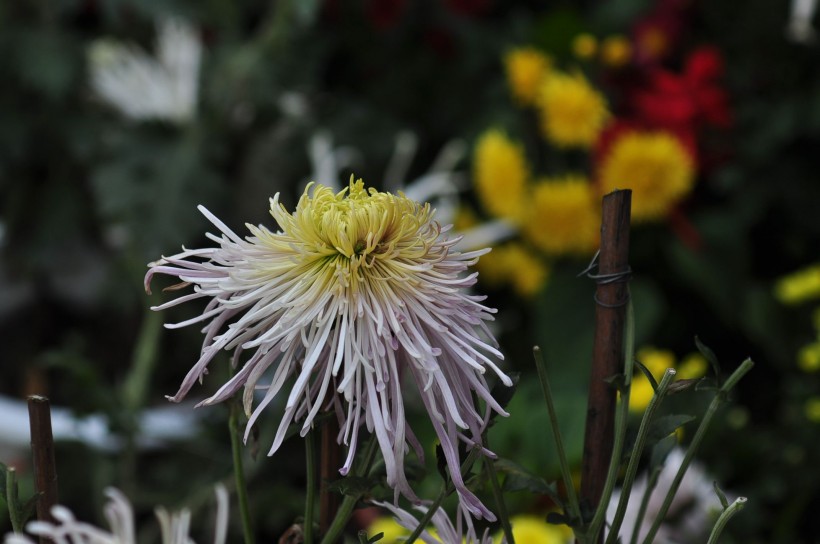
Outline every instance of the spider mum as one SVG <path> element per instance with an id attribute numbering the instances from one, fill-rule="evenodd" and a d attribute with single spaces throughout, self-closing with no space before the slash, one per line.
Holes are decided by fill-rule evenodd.
<path id="1" fill-rule="evenodd" d="M 262 226 L 246 225 L 252 235 L 243 240 L 202 206 L 201 211 L 222 233 L 208 236 L 219 247 L 184 251 L 151 264 L 145 279 L 146 290 L 154 274 L 167 274 L 194 285 L 194 292 L 157 307 L 156 311 L 197 298 L 210 298 L 202 315 L 168 327 L 174 328 L 205 321 L 202 353 L 171 400 L 179 402 L 205 373 L 214 356 L 221 350 L 233 350 L 233 364 L 242 368 L 213 395 L 199 404 L 209 405 L 226 400 L 242 388 L 249 429 L 277 395 L 286 396 L 283 414 L 269 454 L 278 450 L 291 423 L 299 420 L 304 437 L 320 410 L 335 410 L 340 422 L 339 442 L 348 445 L 348 454 L 340 473 L 348 473 L 355 455 L 360 425 L 375 435 L 384 458 L 388 484 L 411 500 L 418 501 L 405 478 L 403 459 L 411 446 L 422 459 L 422 449 L 405 419 L 402 382 L 414 382 L 439 439 L 462 504 L 475 517 L 495 518 L 466 487 L 459 473 L 458 441 L 479 447 L 491 411 L 505 412 L 491 397 L 484 373 L 489 366 L 507 386 L 512 383 L 493 360 L 504 359 L 485 323 L 495 311 L 481 304 L 484 298 L 463 291 L 476 282 L 477 273 L 465 273 L 488 249 L 461 254 L 451 248 L 459 241 L 444 234 L 449 230 L 433 220 L 434 210 L 404 196 L 364 189 L 364 182 L 351 180 L 349 187 L 337 193 L 321 185 L 309 185 L 291 215 L 279 201 L 278 193 L 271 201 L 271 213 L 281 229 L 275 233 Z M 484 410 L 476 409 L 473 393 L 485 402 Z M 251 355 L 240 365 L 245 351 Z"/>

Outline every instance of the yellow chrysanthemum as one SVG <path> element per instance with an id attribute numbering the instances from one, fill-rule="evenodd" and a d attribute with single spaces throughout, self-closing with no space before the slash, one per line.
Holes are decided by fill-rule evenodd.
<path id="1" fill-rule="evenodd" d="M 594 144 L 609 117 L 606 101 L 603 95 L 594 88 L 583 75 L 553 72 L 542 84 L 539 90 L 538 101 L 542 130 L 546 138 L 552 143 L 560 147 L 581 147 L 588 148 Z"/>
<path id="2" fill-rule="evenodd" d="M 393 517 L 384 516 L 378 518 L 370 524 L 367 532 L 370 538 L 382 532 L 384 535 L 380 541 L 386 544 L 398 542 L 410 535 L 410 531 L 400 525 Z"/>
<path id="3" fill-rule="evenodd" d="M 799 368 L 803 371 L 809 373 L 817 372 L 820 368 L 820 341 L 817 341 L 804 346 L 798 351 L 797 358 Z"/>
<path id="4" fill-rule="evenodd" d="M 573 541 L 573 535 L 571 530 L 567 526 L 550 524 L 545 521 L 545 517 L 530 515 L 519 515 L 511 517 L 510 522 L 515 541 L 528 544 L 566 544 Z M 503 533 L 499 532 L 493 539 L 494 544 L 500 544 L 503 540 Z"/>
<path id="5" fill-rule="evenodd" d="M 808 420 L 815 423 L 820 423 L 820 396 L 815 396 L 810 398 L 805 402 L 804 407 L 804 412 Z"/>
<path id="6" fill-rule="evenodd" d="M 603 160 L 600 170 L 600 186 L 602 193 L 608 193 L 616 189 L 632 189 L 632 219 L 637 222 L 662 219 L 675 204 L 691 191 L 694 181 L 694 162 L 678 139 L 666 132 L 646 132 L 634 131 L 625 133 L 616 140 Z"/>
<path id="7" fill-rule="evenodd" d="M 675 356 L 671 351 L 665 350 L 661 350 L 651 347 L 644 347 L 636 352 L 636 359 L 642 363 L 650 372 L 657 381 L 661 379 L 666 369 L 675 367 Z M 640 413 L 645 410 L 654 395 L 654 390 L 650 382 L 643 373 L 643 372 L 636 368 L 634 372 L 630 391 L 629 406 L 629 410 L 633 412 Z"/>
<path id="8" fill-rule="evenodd" d="M 800 270 L 783 277 L 775 285 L 775 295 L 777 299 L 786 304 L 797 304 L 820 297 L 820 264 L 816 264 Z"/>
<path id="9" fill-rule="evenodd" d="M 487 212 L 493 216 L 515 220 L 519 218 L 524 202 L 524 195 L 529 171 L 524 152 L 523 147 L 498 130 L 491 130 L 483 133 L 476 146 L 474 160 L 474 179 L 478 196 Z"/>
<path id="10" fill-rule="evenodd" d="M 516 293 L 523 297 L 530 297 L 536 294 L 544 285 L 548 276 L 548 269 L 542 261 L 520 244 L 512 243 L 494 248 L 492 252 L 483 257 L 476 266 L 479 271 L 481 280 L 491 285 L 500 285 L 507 282 L 511 283 Z"/>
<path id="11" fill-rule="evenodd" d="M 694 379 L 703 377 L 706 372 L 708 367 L 708 363 L 701 353 L 691 353 L 683 359 L 676 369 L 677 370 L 676 379 Z"/>
<path id="12" fill-rule="evenodd" d="M 530 47 L 514 48 L 505 55 L 504 62 L 508 84 L 515 100 L 522 105 L 533 105 L 542 79 L 548 74 L 551 68 L 551 59 L 540 51 Z"/>
<path id="13" fill-rule="evenodd" d="M 588 181 L 583 176 L 567 176 L 560 179 L 542 179 L 533 187 L 530 204 L 530 214 L 524 226 L 525 233 L 534 245 L 548 253 L 557 254 L 587 254 L 593 252 L 598 242 L 600 220 L 597 199 Z"/>
<path id="14" fill-rule="evenodd" d="M 632 47 L 630 42 L 624 36 L 618 35 L 612 35 L 603 40 L 601 47 L 600 56 L 602 63 L 610 67 L 617 68 L 622 66 L 629 62 L 632 54 Z"/>
<path id="15" fill-rule="evenodd" d="M 596 54 L 597 48 L 597 39 L 592 35 L 588 33 L 581 33 L 573 39 L 571 47 L 574 55 L 578 58 L 585 60 L 592 58 Z"/>

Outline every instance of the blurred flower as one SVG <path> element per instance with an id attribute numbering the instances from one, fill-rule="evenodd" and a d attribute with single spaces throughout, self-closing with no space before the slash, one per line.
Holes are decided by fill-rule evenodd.
<path id="1" fill-rule="evenodd" d="M 792 0 L 790 16 L 786 29 L 786 34 L 787 38 L 795 42 L 806 44 L 814 42 L 816 38 L 816 32 L 812 25 L 812 21 L 817 9 L 817 0 Z"/>
<path id="2" fill-rule="evenodd" d="M 369 537 L 373 537 L 383 532 L 383 538 L 379 541 L 385 544 L 399 542 L 406 539 L 411 533 L 411 529 L 406 528 L 399 523 L 395 518 L 387 516 L 377 517 L 368 527 L 367 530 Z"/>
<path id="3" fill-rule="evenodd" d="M 539 292 L 544 285 L 548 277 L 548 269 L 541 259 L 519 243 L 512 242 L 493 248 L 492 252 L 484 256 L 477 265 L 482 281 L 486 281 L 488 285 L 499 285 L 507 282 L 511 283 L 517 294 L 525 298 L 533 296 Z"/>
<path id="4" fill-rule="evenodd" d="M 536 48 L 528 47 L 511 49 L 504 57 L 504 64 L 506 71 L 507 81 L 514 98 L 520 105 L 534 105 L 542 79 L 548 74 L 551 68 L 551 59 Z"/>
<path id="5" fill-rule="evenodd" d="M 667 368 L 675 368 L 676 357 L 672 351 L 662 350 L 647 346 L 636 351 L 635 358 L 648 369 L 656 381 L 660 380 Z M 640 369 L 635 368 L 633 372 L 633 379 L 630 387 L 629 410 L 634 413 L 643 413 L 654 395 L 654 390 L 650 382 Z"/>
<path id="6" fill-rule="evenodd" d="M 799 349 L 797 355 L 798 366 L 803 371 L 809 373 L 817 372 L 820 368 L 820 341 L 807 344 Z"/>
<path id="7" fill-rule="evenodd" d="M 776 298 L 781 302 L 785 304 L 799 304 L 809 300 L 820 298 L 820 264 L 815 264 L 791 273 L 779 279 L 775 284 L 774 293 Z"/>
<path id="8" fill-rule="evenodd" d="M 820 423 L 820 396 L 814 396 L 805 401 L 804 407 L 804 411 L 806 418 L 810 421 L 814 423 Z"/>
<path id="9" fill-rule="evenodd" d="M 597 244 L 600 220 L 597 200 L 590 183 L 581 175 L 570 175 L 560 178 L 542 178 L 533 185 L 530 203 L 530 215 L 524 226 L 524 231 L 529 240 L 536 246 L 546 252 L 557 255 L 570 254 L 591 254 Z"/>
<path id="10" fill-rule="evenodd" d="M 580 73 L 572 74 L 553 72 L 541 85 L 537 101 L 540 113 L 542 131 L 549 141 L 560 147 L 589 147 L 594 144 L 609 117 L 606 101 L 603 95 L 590 85 L 586 78 Z"/>
<path id="11" fill-rule="evenodd" d="M 108 39 L 98 40 L 91 45 L 88 54 L 91 87 L 98 97 L 121 112 L 125 116 L 135 120 L 157 119 L 180 123 L 188 122 L 194 115 L 197 104 L 198 82 L 202 47 L 194 28 L 181 20 L 166 19 L 159 22 L 157 32 L 156 59 L 134 45 L 125 45 Z"/>
<path id="12" fill-rule="evenodd" d="M 631 104 L 639 121 L 649 126 L 679 132 L 693 131 L 703 123 L 722 128 L 728 127 L 731 122 L 727 95 L 719 81 L 723 74 L 723 60 L 718 50 L 712 47 L 701 47 L 691 52 L 685 62 L 683 71 L 679 74 L 659 68 L 650 71 L 645 82 L 635 88 L 630 98 Z"/>
<path id="13" fill-rule="evenodd" d="M 692 462 L 684 476 L 654 541 L 672 544 L 682 544 L 703 541 L 716 514 L 722 509 L 713 487 L 713 480 L 697 462 Z M 655 487 L 652 491 L 645 514 L 639 527 L 637 541 L 642 541 L 651 527 L 683 461 L 686 452 L 676 447 L 669 453 L 660 473 Z M 634 481 L 625 514 L 619 533 L 620 542 L 629 542 L 632 538 L 642 499 L 647 490 L 647 477 L 645 474 Z M 621 492 L 620 488 L 614 492 L 607 509 L 607 528 L 614 518 Z"/>
<path id="14" fill-rule="evenodd" d="M 601 45 L 601 50 L 600 54 L 603 64 L 613 68 L 617 68 L 623 66 L 629 62 L 632 54 L 632 48 L 628 39 L 620 35 L 613 35 L 604 39 Z"/>
<path id="15" fill-rule="evenodd" d="M 340 438 L 350 448 L 340 473 L 347 474 L 354 459 L 361 422 L 375 434 L 384 457 L 388 484 L 412 500 L 416 500 L 404 474 L 404 458 L 409 443 L 422 458 L 421 447 L 406 422 L 401 384 L 408 379 L 415 383 L 440 442 L 463 506 L 477 517 L 495 518 L 465 485 L 460 474 L 457 442 L 479 445 L 490 410 L 506 413 L 491 397 L 484 373 L 489 366 L 507 386 L 512 383 L 492 359 L 504 359 L 485 323 L 495 311 L 480 304 L 482 297 L 465 294 L 464 290 L 475 283 L 477 274 L 464 274 L 489 249 L 461 254 L 451 248 L 458 241 L 436 222 L 429 204 L 421 205 L 404 196 L 364 189 L 363 181 L 351 181 L 349 187 L 337 193 L 322 185 L 308 186 L 291 215 L 279 201 L 278 192 L 271 201 L 271 213 L 282 230 L 274 233 L 263 226 L 247 225 L 252 235 L 243 240 L 202 206 L 200 210 L 223 234 L 207 236 L 220 247 L 191 250 L 152 263 L 144 281 L 147 289 L 154 274 L 177 275 L 184 285 L 195 284 L 194 292 L 152 309 L 160 310 L 197 298 L 211 298 L 202 315 L 167 327 L 172 329 L 208 320 L 201 357 L 187 375 L 172 401 L 180 401 L 206 372 L 210 362 L 221 349 L 234 350 L 233 365 L 238 365 L 243 350 L 254 351 L 238 372 L 202 405 L 225 401 L 244 386 L 244 408 L 249 415 L 246 436 L 263 410 L 270 404 L 291 376 L 295 377 L 270 454 L 279 448 L 292 421 L 302 419 L 301 436 L 309 431 L 319 410 L 335 409 L 340 419 Z M 473 394 L 487 403 L 485 415 L 479 414 L 473 404 Z M 264 385 L 258 383 L 267 369 L 276 367 L 272 382 Z M 264 390 L 263 400 L 253 409 L 254 392 Z"/>
<path id="16" fill-rule="evenodd" d="M 697 352 L 696 353 L 692 353 L 683 358 L 681 362 L 676 367 L 677 372 L 676 379 L 694 379 L 702 377 L 705 375 L 708 369 L 708 363 L 701 353 Z"/>
<path id="17" fill-rule="evenodd" d="M 118 489 L 108 488 L 104 491 L 108 499 L 104 509 L 104 513 L 112 532 L 77 520 L 69 509 L 63 506 L 54 506 L 51 511 L 52 515 L 58 523 L 54 524 L 42 521 L 32 521 L 27 524 L 26 530 L 30 533 L 61 544 L 133 544 L 137 541 L 133 508 L 127 498 Z M 173 514 L 160 507 L 155 511 L 161 528 L 161 544 L 194 544 L 189 535 L 191 513 L 187 508 Z M 224 486 L 218 485 L 215 490 L 217 505 L 214 544 L 225 544 L 227 535 L 229 507 L 228 502 L 228 494 Z M 36 542 L 23 535 L 7 534 L 4 540 L 4 544 L 32 544 Z"/>
<path id="18" fill-rule="evenodd" d="M 545 516 L 525 515 L 512 516 L 510 520 L 513 536 L 516 542 L 531 544 L 571 544 L 574 540 L 572 531 L 567 525 L 557 525 L 546 522 Z M 503 532 L 499 532 L 494 538 L 493 543 L 498 544 L 505 542 Z"/>
<path id="19" fill-rule="evenodd" d="M 524 198 L 529 170 L 522 145 L 513 141 L 499 130 L 489 130 L 482 135 L 476 145 L 473 163 L 474 177 L 477 194 L 485 210 L 490 214 L 496 217 L 514 220 L 519 220 L 524 204 Z"/>
<path id="20" fill-rule="evenodd" d="M 650 65 L 659 62 L 668 56 L 680 38 L 687 21 L 686 12 L 691 5 L 691 0 L 659 0 L 654 2 L 652 10 L 645 16 L 637 21 L 632 28 L 632 41 L 634 45 L 636 61 Z"/>
<path id="21" fill-rule="evenodd" d="M 694 181 L 694 165 L 692 159 L 678 139 L 666 132 L 626 131 L 617 137 L 603 157 L 599 173 L 600 191 L 605 194 L 617 189 L 632 189 L 632 217 L 635 222 L 658 220 L 666 216 L 672 208 L 676 204 L 691 191 Z"/>
<path id="22" fill-rule="evenodd" d="M 469 515 L 465 515 L 463 509 L 459 507 L 455 526 L 442 508 L 438 508 L 433 515 L 431 521 L 434 528 L 427 528 L 419 535 L 419 540 L 428 544 L 492 544 L 492 540 L 486 531 L 479 537 Z M 419 520 L 411 513 L 391 503 L 374 501 L 373 504 L 389 510 L 395 517 L 396 522 L 402 527 L 412 532 L 419 525 Z M 412 508 L 424 514 L 429 510 L 427 505 L 420 504 Z M 368 531 L 369 536 L 373 536 L 379 532 L 372 529 Z M 391 541 L 384 538 L 384 542 L 399 542 L 402 540 Z"/>
<path id="23" fill-rule="evenodd" d="M 586 60 L 591 59 L 596 54 L 598 46 L 596 37 L 591 34 L 587 33 L 581 33 L 574 37 L 571 44 L 571 48 L 574 55 L 578 58 Z"/>

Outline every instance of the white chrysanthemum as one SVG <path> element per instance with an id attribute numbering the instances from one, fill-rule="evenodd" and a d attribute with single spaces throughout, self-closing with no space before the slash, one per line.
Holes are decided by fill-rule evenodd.
<path id="1" fill-rule="evenodd" d="M 456 170 L 456 166 L 466 155 L 467 147 L 462 140 L 452 140 L 443 147 L 427 171 L 415 180 L 407 181 L 407 175 L 416 153 L 418 144 L 416 136 L 412 132 L 404 131 L 397 134 L 393 152 L 384 175 L 385 190 L 395 193 L 403 192 L 408 198 L 421 202 L 429 202 L 436 208 L 437 220 L 443 224 L 455 223 L 460 201 L 459 194 L 465 187 L 464 173 Z M 361 153 L 356 149 L 348 146 L 334 147 L 331 135 L 322 130 L 313 136 L 308 147 L 308 153 L 312 166 L 311 179 L 336 190 L 340 189 L 343 183 L 341 176 L 343 170 L 361 161 Z M 459 234 L 460 240 L 454 249 L 466 251 L 490 246 L 516 235 L 517 227 L 507 220 L 498 219 L 485 222 Z"/>
<path id="2" fill-rule="evenodd" d="M 185 251 L 152 264 L 145 278 L 146 290 L 154 274 L 168 274 L 194 285 L 194 292 L 155 308 L 159 310 L 196 298 L 211 298 L 202 315 L 168 327 L 173 328 L 208 320 L 201 357 L 187 375 L 173 401 L 182 399 L 221 349 L 233 350 L 235 366 L 244 350 L 253 352 L 234 377 L 201 404 L 223 402 L 244 386 L 244 405 L 249 418 L 248 430 L 292 376 L 296 380 L 288 392 L 284 412 L 270 452 L 278 450 L 292 421 L 302 420 L 301 435 L 306 435 L 319 411 L 336 408 L 341 427 L 339 440 L 348 446 L 348 456 L 340 472 L 348 473 L 355 454 L 360 423 L 375 434 L 384 457 L 388 483 L 411 500 L 417 500 L 404 477 L 404 458 L 411 444 L 420 458 L 423 453 L 405 419 L 402 385 L 406 380 L 416 385 L 440 441 L 455 485 L 463 502 L 474 516 L 494 517 L 465 486 L 459 471 L 457 441 L 478 446 L 491 409 L 504 414 L 489 392 L 483 373 L 488 366 L 509 386 L 510 380 L 493 362 L 503 357 L 485 323 L 495 311 L 480 304 L 484 297 L 467 294 L 464 290 L 475 283 L 477 274 L 464 274 L 488 249 L 462 254 L 451 248 L 459 239 L 446 237 L 429 204 L 421 205 L 401 195 L 379 192 L 351 179 L 350 187 L 337 193 L 322 185 L 308 186 L 292 215 L 279 203 L 278 194 L 271 200 L 271 213 L 282 230 L 275 233 L 262 226 L 246 225 L 253 235 L 243 240 L 204 208 L 199 208 L 223 235 L 207 235 L 220 247 Z M 482 415 L 474 406 L 473 392 L 488 406 Z M 265 390 L 263 400 L 253 409 L 254 391 Z M 273 367 L 273 378 L 261 385 L 262 375 Z"/>
<path id="3" fill-rule="evenodd" d="M 426 527 L 417 538 L 427 544 L 492 544 L 493 540 L 487 529 L 479 537 L 469 515 L 463 515 L 462 510 L 458 512 L 455 526 L 442 508 L 438 508 L 430 519 L 435 531 L 435 535 Z M 410 531 L 415 531 L 419 523 L 418 519 L 411 513 L 391 503 L 374 501 L 373 503 L 390 511 L 394 516 L 397 523 Z M 413 508 L 425 515 L 428 510 L 428 506 L 418 505 Z M 506 543 L 506 539 L 502 539 L 502 543 Z"/>
<path id="4" fill-rule="evenodd" d="M 26 530 L 30 533 L 60 544 L 133 544 L 137 543 L 133 508 L 127 498 L 118 489 L 106 488 L 105 495 L 109 498 L 103 510 L 111 530 L 107 530 L 77 520 L 69 509 L 59 505 L 52 508 L 51 513 L 57 523 L 34 521 L 27 523 Z M 162 544 L 193 544 L 189 536 L 190 512 L 187 508 L 172 514 L 159 507 L 156 512 L 161 528 Z M 216 489 L 217 508 L 214 544 L 225 544 L 227 535 L 228 513 L 228 494 L 224 486 L 218 485 Z M 4 539 L 4 544 L 35 544 L 34 540 L 20 534 L 7 534 Z"/>
<path id="5" fill-rule="evenodd" d="M 106 39 L 97 40 L 91 46 L 88 54 L 91 86 L 97 96 L 129 118 L 136 120 L 160 119 L 182 124 L 192 118 L 197 107 L 198 81 L 202 47 L 194 28 L 179 20 L 167 19 L 158 23 L 156 50 L 156 57 L 152 57 L 136 46 L 123 44 Z"/>

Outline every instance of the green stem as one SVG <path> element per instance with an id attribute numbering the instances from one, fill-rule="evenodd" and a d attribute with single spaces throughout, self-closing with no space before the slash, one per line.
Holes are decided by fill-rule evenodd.
<path id="1" fill-rule="evenodd" d="M 245 544 L 254 544 L 254 534 L 249 505 L 247 486 L 244 473 L 243 466 L 241 440 L 239 434 L 238 416 L 239 410 L 238 404 L 236 400 L 232 400 L 230 404 L 229 427 L 231 440 L 233 459 L 233 464 L 241 519 L 243 530 Z"/>
<path id="2" fill-rule="evenodd" d="M 569 502 L 570 516 L 575 520 L 581 521 L 580 506 L 573 482 L 558 422 L 558 418 L 554 405 L 548 374 L 546 370 L 544 359 L 539 346 L 533 347 L 533 353 L 542 390 L 547 406 L 550 422 L 557 451 L 562 475 Z"/>
<path id="3" fill-rule="evenodd" d="M 642 418 L 636 441 L 633 448 L 622 485 L 621 495 L 614 518 L 611 525 L 606 543 L 613 544 L 617 541 L 619 532 L 630 496 L 631 490 L 646 441 L 651 421 L 656 410 L 665 396 L 669 386 L 672 382 L 676 373 L 674 369 L 667 369 Z"/>
<path id="4" fill-rule="evenodd" d="M 509 516 L 493 462 L 487 457 L 483 457 L 483 466 L 491 485 L 492 490 L 498 509 L 499 517 L 503 532 L 505 536 L 507 544 L 515 544 L 512 528 L 509 520 Z M 488 447 L 487 443 L 485 438 L 485 446 Z"/>
<path id="5" fill-rule="evenodd" d="M 315 432 L 311 429 L 308 433 L 305 440 L 306 458 L 306 476 L 307 482 L 306 499 L 304 521 L 304 543 L 311 544 L 314 542 L 313 531 L 313 525 L 316 490 L 316 463 L 315 440 Z"/>
<path id="6" fill-rule="evenodd" d="M 741 510 L 742 510 L 747 501 L 747 497 L 739 497 L 723 511 L 716 522 L 708 540 L 707 544 L 717 544 L 719 536 L 730 519 Z"/>
<path id="7" fill-rule="evenodd" d="M 430 522 L 433 516 L 440 506 L 448 494 L 448 486 L 443 483 L 440 493 L 429 507 L 418 523 L 412 534 L 406 539 L 406 544 L 413 544 L 418 538 Z"/>
<path id="8" fill-rule="evenodd" d="M 16 470 L 11 467 L 7 467 L 5 477 L 6 489 L 4 490 L 7 508 L 9 513 L 12 529 L 14 533 L 19 534 L 23 532 L 23 520 L 20 519 L 20 510 L 16 477 Z"/>
<path id="9" fill-rule="evenodd" d="M 129 371 L 123 383 L 122 392 L 126 408 L 134 415 L 143 406 L 151 376 L 157 359 L 159 336 L 161 330 L 162 316 L 157 312 L 148 310 L 142 322 L 135 346 Z"/>
<path id="10" fill-rule="evenodd" d="M 599 543 L 598 535 L 604 523 L 606 512 L 622 462 L 623 447 L 626 434 L 629 410 L 630 391 L 634 365 L 634 311 L 631 296 L 627 298 L 627 304 L 625 320 L 624 353 L 624 384 L 619 405 L 616 414 L 616 424 L 612 454 L 602 496 L 597 506 L 587 534 L 588 542 Z"/>
<path id="11" fill-rule="evenodd" d="M 322 540 L 320 544 L 336 544 L 362 494 L 358 494 L 345 495 L 333 520 Z M 366 476 L 369 471 L 373 461 L 378 444 L 375 438 L 375 435 L 371 435 L 364 454 L 357 469 L 354 470 L 354 476 L 362 477 Z"/>
<path id="12" fill-rule="evenodd" d="M 640 530 L 648 507 L 649 501 L 658 481 L 661 470 L 661 467 L 656 467 L 653 471 L 648 480 L 647 486 L 644 492 L 636 519 L 633 528 L 630 540 L 630 544 L 637 544 Z"/>
<path id="13" fill-rule="evenodd" d="M 726 400 L 728 393 L 736 384 L 755 364 L 750 359 L 746 359 L 726 381 L 715 396 L 707 410 L 691 442 L 661 507 L 658 512 L 648 533 L 643 542 L 645 544 L 651 544 L 665 517 L 683 478 L 717 410 Z"/>

